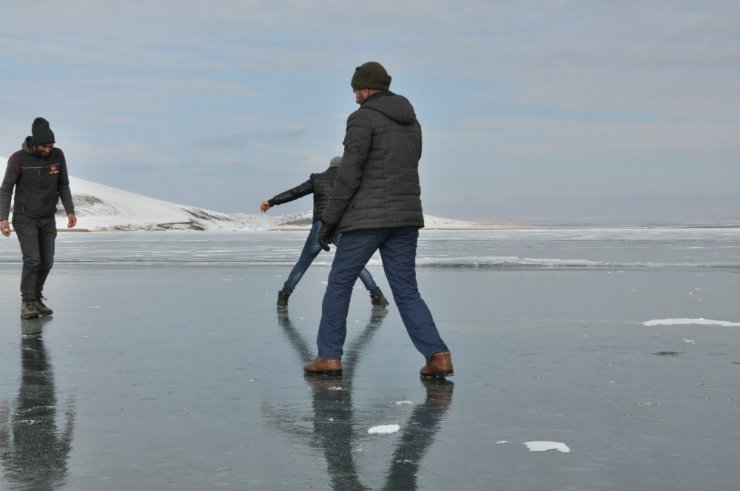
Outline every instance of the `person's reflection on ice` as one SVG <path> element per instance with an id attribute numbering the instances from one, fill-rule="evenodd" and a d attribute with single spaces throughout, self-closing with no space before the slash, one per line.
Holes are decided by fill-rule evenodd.
<path id="1" fill-rule="evenodd" d="M 294 424 L 297 419 L 295 414 L 280 411 L 274 407 L 263 405 L 263 412 L 272 424 L 309 445 L 321 448 L 325 458 L 332 489 L 364 490 L 370 488 L 362 483 L 354 457 L 360 439 L 366 437 L 366 432 L 357 433 L 358 422 L 354 414 L 353 389 L 354 370 L 367 346 L 380 326 L 387 311 L 375 310 L 365 329 L 353 340 L 345 354 L 342 376 L 318 376 L 306 374 L 305 378 L 312 391 L 313 426 L 309 431 L 303 426 Z M 425 402 L 416 406 L 401 431 L 400 439 L 392 456 L 385 480 L 384 489 L 416 489 L 420 462 L 430 446 L 443 418 L 451 403 L 454 384 L 444 379 L 421 379 L 427 393 Z M 311 360 L 313 355 L 303 336 L 294 326 L 287 313 L 279 313 L 278 320 L 293 348 L 302 361 Z"/>
<path id="2" fill-rule="evenodd" d="M 47 317 L 33 320 L 22 320 L 21 330 L 23 334 L 21 345 L 22 378 L 18 397 L 12 406 L 6 402 L 0 403 L 0 463 L 8 480 L 35 489 L 43 490 L 56 488 L 63 484 L 67 471 L 67 461 L 72 441 L 75 424 L 75 409 L 72 400 L 67 404 L 64 417 L 64 429 L 57 428 L 57 405 L 52 367 L 49 361 L 42 337 L 42 324 L 51 318 Z"/>

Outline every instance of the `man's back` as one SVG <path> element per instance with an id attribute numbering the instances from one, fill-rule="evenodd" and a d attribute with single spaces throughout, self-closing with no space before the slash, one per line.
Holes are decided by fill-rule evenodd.
<path id="1" fill-rule="evenodd" d="M 424 227 L 420 193 L 418 166 L 422 148 L 422 133 L 412 105 L 405 97 L 388 92 L 381 92 L 370 97 L 348 119 L 344 144 L 345 150 L 334 191 L 322 219 L 328 223 L 339 223 L 340 232 L 358 229 L 409 226 Z"/>

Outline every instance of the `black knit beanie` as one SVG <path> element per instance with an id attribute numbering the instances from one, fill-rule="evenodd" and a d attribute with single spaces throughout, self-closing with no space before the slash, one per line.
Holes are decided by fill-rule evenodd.
<path id="1" fill-rule="evenodd" d="M 55 138 L 47 120 L 41 117 L 37 117 L 32 124 L 32 135 L 31 142 L 32 146 L 37 146 L 55 143 Z"/>
<path id="2" fill-rule="evenodd" d="M 383 66 L 379 62 L 371 61 L 356 67 L 351 83 L 352 88 L 356 90 L 361 89 L 365 89 L 388 90 L 392 79 Z"/>

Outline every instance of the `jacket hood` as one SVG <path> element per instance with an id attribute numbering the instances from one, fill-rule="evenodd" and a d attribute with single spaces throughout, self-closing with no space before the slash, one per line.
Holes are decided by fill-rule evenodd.
<path id="1" fill-rule="evenodd" d="M 25 152 L 30 154 L 34 154 L 33 148 L 31 142 L 32 136 L 27 136 L 24 140 L 22 144 L 21 149 Z"/>
<path id="2" fill-rule="evenodd" d="M 414 109 L 410 102 L 403 96 L 388 91 L 378 93 L 371 96 L 363 103 L 361 107 L 378 111 L 399 124 L 408 125 L 416 122 L 416 117 Z"/>

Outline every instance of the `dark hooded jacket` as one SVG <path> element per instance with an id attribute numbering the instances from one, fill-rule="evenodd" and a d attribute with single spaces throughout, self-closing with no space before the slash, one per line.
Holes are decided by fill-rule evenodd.
<path id="1" fill-rule="evenodd" d="M 339 232 L 361 229 L 410 226 L 419 228 L 424 226 L 418 168 L 422 150 L 422 133 L 412 105 L 405 97 L 387 91 L 374 94 L 363 102 L 360 108 L 349 116 L 344 141 L 344 152 L 333 191 L 321 218 L 324 222 L 338 226 Z"/>
<path id="2" fill-rule="evenodd" d="M 308 180 L 301 184 L 291 189 L 279 194 L 267 201 L 271 206 L 278 205 L 295 200 L 309 194 L 313 193 L 313 199 L 314 203 L 313 212 L 313 220 L 314 222 L 320 219 L 334 185 L 337 174 L 338 167 L 331 167 L 324 172 L 311 174 Z"/>
<path id="3" fill-rule="evenodd" d="M 15 197 L 13 201 L 13 213 L 31 218 L 45 218 L 54 216 L 57 204 L 60 198 L 67 214 L 74 214 L 74 209 L 66 162 L 62 150 L 58 148 L 53 148 L 49 156 L 45 158 L 37 154 L 30 148 L 30 136 L 23 142 L 21 150 L 16 152 L 9 158 L 4 178 L 0 190 L 0 219 L 8 219 L 10 209 L 11 199 L 15 188 Z"/>

